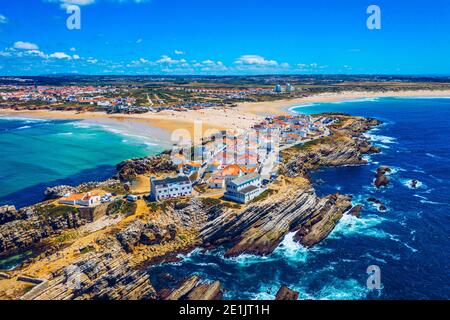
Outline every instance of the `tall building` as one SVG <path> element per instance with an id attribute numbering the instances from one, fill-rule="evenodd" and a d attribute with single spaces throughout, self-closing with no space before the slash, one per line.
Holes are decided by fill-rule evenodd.
<path id="1" fill-rule="evenodd" d="M 295 87 L 289 83 L 287 83 L 286 86 L 286 92 L 291 92 L 295 91 Z"/>
<path id="2" fill-rule="evenodd" d="M 159 180 L 155 179 L 154 177 L 150 178 L 151 187 L 150 194 L 150 199 L 153 201 L 165 200 L 167 199 L 185 196 L 192 196 L 192 184 L 190 180 L 185 176 L 179 176 L 174 178 L 167 178 Z"/>
<path id="3" fill-rule="evenodd" d="M 274 89 L 274 92 L 279 93 L 283 92 L 282 91 L 282 89 L 281 85 L 277 84 Z"/>

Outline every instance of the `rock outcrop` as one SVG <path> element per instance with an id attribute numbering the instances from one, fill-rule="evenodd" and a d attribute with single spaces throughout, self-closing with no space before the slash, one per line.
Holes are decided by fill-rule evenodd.
<path id="1" fill-rule="evenodd" d="M 2 225 L 9 222 L 20 219 L 22 218 L 21 214 L 16 210 L 15 206 L 11 206 L 7 205 L 5 206 L 1 206 L 0 209 L 0 225 Z"/>
<path id="2" fill-rule="evenodd" d="M 250 205 L 246 209 L 239 212 L 230 211 L 207 223 L 201 232 L 202 241 L 206 247 L 230 243 L 234 245 L 226 251 L 225 256 L 237 256 L 244 253 L 249 254 L 266 255 L 272 252 L 289 232 L 301 232 L 297 238 L 303 244 L 311 246 L 322 241 L 331 231 L 344 212 L 351 207 L 351 198 L 344 196 L 336 195 L 323 198 L 319 198 L 315 195 L 314 190 L 311 188 L 306 190 L 299 189 L 281 193 L 264 201 Z"/>
<path id="3" fill-rule="evenodd" d="M 162 227 L 158 225 L 151 222 L 145 224 L 140 221 L 133 221 L 126 226 L 121 232 L 117 233 L 116 237 L 124 249 L 124 250 L 128 252 L 132 252 L 134 247 L 140 244 L 147 245 L 154 245 L 168 242 L 174 240 L 177 234 L 177 230 L 176 226 L 172 224 Z"/>
<path id="4" fill-rule="evenodd" d="M 171 163 L 170 155 L 166 154 L 162 154 L 143 158 L 138 158 L 127 160 L 117 165 L 117 177 L 122 181 L 131 181 L 136 178 L 137 175 L 150 174 L 173 173 L 177 168 Z"/>
<path id="5" fill-rule="evenodd" d="M 299 294 L 297 291 L 292 290 L 286 286 L 284 284 L 278 291 L 275 297 L 275 300 L 298 300 Z"/>
<path id="6" fill-rule="evenodd" d="M 364 209 L 364 205 L 359 204 L 359 205 L 354 206 L 349 212 L 349 214 L 358 218 L 360 218 L 360 214 L 363 209 Z"/>
<path id="7" fill-rule="evenodd" d="M 50 187 L 46 188 L 45 193 L 44 191 L 45 199 L 49 200 L 52 199 L 57 199 L 65 196 L 69 194 L 76 193 L 76 191 L 77 191 L 75 187 L 65 185 L 61 185 L 61 186 Z"/>
<path id="8" fill-rule="evenodd" d="M 186 279 L 179 284 L 179 286 L 171 290 L 169 289 L 164 289 L 159 293 L 160 299 L 167 300 L 189 300 L 198 301 L 219 300 L 222 298 L 223 294 L 221 287 L 220 281 L 210 282 L 202 282 L 200 278 L 194 275 Z"/>
<path id="9" fill-rule="evenodd" d="M 61 206 L 57 207 L 46 204 L 37 205 L 21 209 L 14 215 L 16 219 L 0 225 L 0 255 L 10 255 L 29 248 L 37 244 L 43 239 L 60 232 L 65 229 L 76 228 L 86 223 L 86 221 L 80 215 L 77 209 L 70 207 Z"/>
<path id="10" fill-rule="evenodd" d="M 390 182 L 390 179 L 386 174 L 392 171 L 391 170 L 389 167 L 385 166 L 382 166 L 377 169 L 377 170 L 375 177 L 374 185 L 378 188 L 384 187 L 388 186 Z"/>

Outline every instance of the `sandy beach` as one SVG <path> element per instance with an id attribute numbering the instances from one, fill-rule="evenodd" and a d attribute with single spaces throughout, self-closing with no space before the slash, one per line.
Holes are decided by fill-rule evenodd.
<path id="1" fill-rule="evenodd" d="M 256 114 L 235 109 L 221 109 L 208 109 L 197 111 L 176 112 L 172 111 L 164 111 L 157 113 L 135 114 L 108 114 L 101 112 L 88 112 L 80 113 L 72 111 L 27 110 L 20 111 L 9 109 L 0 110 L 0 115 L 9 116 L 18 116 L 36 118 L 86 120 L 90 122 L 114 126 L 120 126 L 121 129 L 133 132 L 139 131 L 140 132 L 166 142 L 174 142 L 173 136 L 182 136 L 188 138 L 192 138 L 197 141 L 203 136 L 208 136 L 220 130 L 241 131 L 246 130 L 255 124 L 261 121 L 262 117 Z"/>
<path id="2" fill-rule="evenodd" d="M 415 91 L 397 91 L 375 92 L 361 92 L 353 91 L 337 93 L 326 93 L 314 95 L 302 98 L 285 100 L 281 100 L 270 102 L 246 103 L 242 103 L 238 105 L 237 109 L 246 113 L 251 113 L 264 116 L 271 115 L 277 115 L 289 113 L 289 108 L 298 105 L 325 102 L 335 102 L 370 98 L 393 97 L 450 97 L 450 90 L 439 91 L 421 90 Z"/>
<path id="3" fill-rule="evenodd" d="M 245 131 L 253 125 L 261 121 L 264 117 L 289 113 L 289 108 L 296 105 L 324 102 L 331 102 L 380 97 L 450 97 L 450 90 L 444 91 L 432 91 L 422 90 L 420 91 L 404 91 L 396 92 L 392 91 L 380 92 L 358 92 L 326 93 L 295 99 L 274 101 L 270 102 L 242 103 L 235 108 L 217 108 L 183 112 L 165 111 L 157 113 L 135 114 L 108 114 L 101 112 L 89 112 L 79 113 L 71 111 L 26 110 L 20 111 L 9 109 L 0 109 L 0 115 L 19 116 L 39 118 L 62 119 L 78 119 L 103 124 L 118 125 L 121 129 L 133 132 L 138 132 L 166 142 L 172 143 L 179 140 L 171 138 L 175 135 L 193 139 L 197 141 L 203 136 L 207 136 L 221 130 L 238 131 Z"/>

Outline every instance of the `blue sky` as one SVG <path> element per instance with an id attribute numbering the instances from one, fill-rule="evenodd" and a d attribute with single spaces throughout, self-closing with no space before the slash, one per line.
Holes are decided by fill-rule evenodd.
<path id="1" fill-rule="evenodd" d="M 226 75 L 243 74 L 315 74 L 319 73 L 378 74 L 450 74 L 450 1 L 446 0 L 278 0 L 31 0 L 0 0 L 0 75 L 35 75 L 59 73 L 100 74 L 182 74 Z M 66 5 L 77 4 L 81 10 L 81 30 L 68 30 L 66 26 Z M 368 5 L 377 4 L 381 10 L 381 30 L 369 30 L 366 25 Z"/>

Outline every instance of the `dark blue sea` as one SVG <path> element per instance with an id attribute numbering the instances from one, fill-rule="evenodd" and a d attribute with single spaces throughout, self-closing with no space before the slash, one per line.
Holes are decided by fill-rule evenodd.
<path id="1" fill-rule="evenodd" d="M 370 165 L 326 169 L 312 173 L 318 195 L 326 195 L 337 192 L 354 195 L 354 204 L 361 204 L 365 206 L 360 219 L 350 216 L 345 216 L 326 240 L 315 248 L 305 249 L 292 240 L 292 235 L 288 235 L 278 249 L 268 257 L 259 257 L 246 255 L 231 259 L 223 258 L 223 248 L 207 253 L 197 250 L 183 257 L 180 262 L 158 266 L 150 270 L 158 287 L 158 274 L 169 272 L 177 279 L 196 273 L 205 279 L 222 281 L 226 299 L 273 299 L 279 287 L 284 284 L 300 292 L 300 299 L 450 299 L 450 103 L 450 99 L 408 98 L 382 98 L 377 99 L 297 106 L 294 111 L 309 114 L 330 111 L 373 117 L 381 120 L 385 123 L 368 134 L 374 144 L 381 147 L 382 153 L 370 156 Z M 388 165 L 393 169 L 390 176 L 393 183 L 387 188 L 378 191 L 372 186 L 374 173 L 380 165 Z M 368 276 L 367 268 L 373 265 L 380 267 L 381 289 L 369 289 L 366 284 Z M 382 213 L 377 206 L 367 201 L 368 197 L 375 197 L 386 204 L 388 211 Z M 419 181 L 416 189 L 411 187 L 411 180 Z"/>

